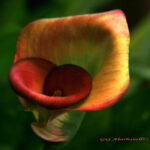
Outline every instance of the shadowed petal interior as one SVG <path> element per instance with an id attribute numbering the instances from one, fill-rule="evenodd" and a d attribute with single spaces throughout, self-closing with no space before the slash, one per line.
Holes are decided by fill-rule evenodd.
<path id="1" fill-rule="evenodd" d="M 94 79 L 92 85 L 92 89 L 89 96 L 88 97 L 85 101 L 80 103 L 81 104 L 73 107 L 76 107 L 70 110 L 90 111 L 94 111 L 106 108 L 106 107 L 110 106 L 118 101 L 123 95 L 127 90 L 129 86 L 129 68 L 128 64 L 129 46 L 129 34 L 128 27 L 126 21 L 125 16 L 122 11 L 118 10 L 116 10 L 109 14 L 105 16 L 104 16 L 103 20 L 105 24 L 110 32 L 112 37 L 112 49 L 111 51 L 105 60 L 101 68 Z"/>

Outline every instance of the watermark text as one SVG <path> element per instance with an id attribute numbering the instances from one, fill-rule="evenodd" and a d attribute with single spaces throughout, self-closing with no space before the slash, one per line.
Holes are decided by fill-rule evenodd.
<path id="1" fill-rule="evenodd" d="M 118 137 L 110 138 L 109 138 L 104 137 L 99 139 L 100 141 L 101 142 L 110 142 L 123 141 L 147 141 L 150 139 L 148 137 L 144 137 L 132 138 L 127 137 L 125 138 Z"/>

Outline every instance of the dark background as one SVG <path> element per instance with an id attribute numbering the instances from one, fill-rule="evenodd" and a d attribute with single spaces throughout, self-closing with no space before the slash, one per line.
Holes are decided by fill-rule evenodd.
<path id="1" fill-rule="evenodd" d="M 0 3 L 0 150 L 42 150 L 46 142 L 37 137 L 32 131 L 30 127 L 30 124 L 34 119 L 30 112 L 25 112 L 16 95 L 11 88 L 8 81 L 8 73 L 12 64 L 16 42 L 18 35 L 24 27 L 26 25 L 32 21 L 41 18 L 46 18 L 67 16 L 90 13 L 94 13 L 111 10 L 112 9 L 122 9 L 126 15 L 131 35 L 130 54 L 130 70 L 131 82 L 130 87 L 127 93 L 116 105 L 97 112 L 88 112 L 85 117 L 79 130 L 73 140 L 64 147 L 59 147 L 60 149 L 71 150 L 91 150 L 95 149 L 98 150 L 103 149 L 107 150 L 111 149 L 120 150 L 149 150 L 150 148 L 150 1 L 148 0 L 41 0 L 1 0 Z M 142 137 L 149 138 L 149 140 L 143 141 L 132 141 L 100 142 L 100 138 L 138 138 Z"/>

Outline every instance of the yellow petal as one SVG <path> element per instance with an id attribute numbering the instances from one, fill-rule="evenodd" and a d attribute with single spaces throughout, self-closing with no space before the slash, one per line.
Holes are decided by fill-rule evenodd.
<path id="1" fill-rule="evenodd" d="M 104 26 L 110 31 L 112 40 L 113 46 L 112 50 L 107 57 L 98 73 L 94 79 L 91 92 L 87 99 L 83 102 L 74 108 L 68 110 L 92 111 L 99 110 L 109 106 L 113 104 L 118 101 L 125 92 L 127 89 L 129 85 L 129 72 L 128 59 L 129 39 L 129 33 L 128 28 L 124 14 L 119 10 L 117 10 L 109 13 L 107 13 L 97 19 L 98 22 L 101 23 L 103 22 Z"/>

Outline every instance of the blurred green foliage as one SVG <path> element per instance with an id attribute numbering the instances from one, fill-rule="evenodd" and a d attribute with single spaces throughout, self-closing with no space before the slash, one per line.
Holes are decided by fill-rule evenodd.
<path id="1" fill-rule="evenodd" d="M 150 2 L 147 0 L 140 0 L 136 1 L 136 5 L 133 5 L 133 2 L 123 0 L 121 3 L 117 0 L 95 0 L 91 1 L 81 0 L 72 1 L 68 0 L 45 0 L 41 1 L 37 0 L 1 0 L 0 5 L 1 14 L 0 18 L 1 22 L 0 27 L 0 100 L 0 150 L 32 150 L 55 149 L 58 144 L 47 143 L 36 136 L 32 131 L 30 127 L 30 124 L 34 119 L 30 112 L 25 113 L 17 97 L 9 85 L 8 78 L 9 69 L 12 65 L 14 52 L 17 38 L 19 34 L 25 25 L 32 21 L 41 18 L 67 16 L 88 13 L 92 13 L 110 10 L 110 9 L 119 8 L 123 10 L 126 14 L 131 33 L 130 58 L 130 65 L 131 85 L 126 95 L 115 105 L 106 109 L 96 112 L 88 112 L 85 117 L 81 126 L 74 139 L 65 146 L 59 149 L 70 150 L 81 150 L 102 149 L 131 150 L 135 149 L 140 150 L 148 150 L 150 147 L 150 141 L 132 141 L 100 142 L 100 138 L 104 137 L 109 138 L 121 137 L 122 138 L 132 138 L 145 137 L 150 138 L 150 95 L 150 27 Z M 134 14 L 140 14 L 138 19 L 135 19 Z M 140 10 L 134 7 L 141 8 Z"/>

